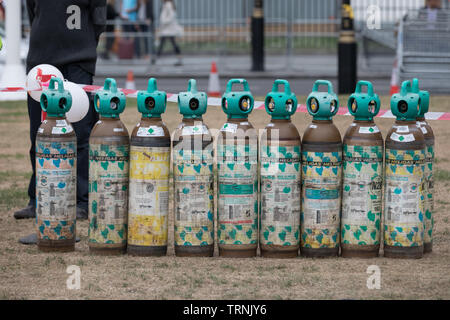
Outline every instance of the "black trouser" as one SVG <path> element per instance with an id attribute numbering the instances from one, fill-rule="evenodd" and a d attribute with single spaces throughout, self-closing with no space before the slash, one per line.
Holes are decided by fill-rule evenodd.
<path id="1" fill-rule="evenodd" d="M 77 138 L 77 206 L 88 211 L 88 196 L 89 146 L 89 139 L 90 133 L 93 127 L 98 120 L 98 115 L 94 108 L 92 95 L 88 94 L 90 101 L 90 105 L 88 113 L 81 121 L 72 124 L 74 128 Z M 29 184 L 28 193 L 30 200 L 29 204 L 36 205 L 35 195 L 36 191 L 35 158 L 35 141 L 38 129 L 41 123 L 41 110 L 40 103 L 28 96 L 28 109 L 30 124 L 30 133 L 31 147 L 29 152 L 33 173 Z M 65 79 L 78 84 L 92 84 L 94 76 L 75 64 L 58 67 Z"/>
<path id="2" fill-rule="evenodd" d="M 173 36 L 162 36 L 160 39 L 160 43 L 157 55 L 160 56 L 162 52 L 162 50 L 166 40 L 168 40 L 171 42 L 175 52 L 178 56 L 180 54 L 180 50 L 177 44 L 176 45 L 175 37 Z"/>
<path id="3" fill-rule="evenodd" d="M 123 27 L 125 32 L 130 33 L 135 33 L 134 37 L 130 36 L 129 35 L 128 39 L 132 39 L 134 43 L 134 53 L 135 57 L 139 58 L 141 54 L 140 49 L 140 38 L 138 33 L 138 30 L 135 25 L 124 25 Z"/>

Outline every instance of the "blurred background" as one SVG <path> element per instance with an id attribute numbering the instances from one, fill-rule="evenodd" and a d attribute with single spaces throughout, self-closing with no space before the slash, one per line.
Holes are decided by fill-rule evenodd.
<path id="1" fill-rule="evenodd" d="M 357 47 L 357 67 L 359 79 L 373 80 L 379 93 L 389 94 L 393 69 L 397 58 L 400 65 L 400 78 L 415 76 L 431 79 L 423 86 L 435 93 L 449 91 L 448 83 L 442 83 L 450 80 L 450 40 L 448 12 L 449 0 L 262 0 L 263 9 L 264 27 L 263 33 L 264 70 L 252 71 L 252 37 L 251 18 L 255 11 L 255 0 L 173 0 L 177 28 L 167 31 L 163 9 L 165 1 L 157 0 L 108 0 L 107 30 L 102 34 L 98 49 L 98 58 L 95 82 L 101 83 L 106 76 L 117 77 L 119 84 L 125 83 L 127 72 L 132 72 L 139 87 L 143 87 L 149 75 L 161 78 L 161 85 L 171 84 L 173 93 L 185 88 L 187 78 L 194 77 L 199 79 L 200 86 L 206 86 L 212 62 L 217 64 L 222 89 L 228 77 L 253 77 L 257 94 L 265 94 L 274 78 L 292 79 L 294 88 L 298 87 L 298 92 L 303 94 L 311 89 L 312 79 L 325 78 L 335 81 L 338 75 L 338 44 L 341 28 L 342 2 L 349 2 L 353 10 L 353 25 Z M 22 59 L 26 58 L 29 25 L 25 6 L 22 6 L 22 35 L 20 55 Z M 0 6 L 0 34 L 4 37 L 4 8 Z M 429 6 L 439 8 L 439 15 L 427 10 Z M 4 63 L 5 49 L 0 54 L 0 65 Z M 400 49 L 398 42 L 399 30 L 403 36 Z"/>

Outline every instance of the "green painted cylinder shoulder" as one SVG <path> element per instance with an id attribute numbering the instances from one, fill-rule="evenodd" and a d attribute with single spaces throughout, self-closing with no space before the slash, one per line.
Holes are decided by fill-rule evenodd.
<path id="1" fill-rule="evenodd" d="M 165 112 L 167 103 L 167 96 L 166 92 L 157 90 L 157 83 L 155 78 L 150 78 L 148 81 L 147 91 L 139 91 L 137 95 L 137 102 L 138 112 L 142 113 L 142 117 L 147 118 L 159 118 Z"/>
<path id="2" fill-rule="evenodd" d="M 312 91 L 308 97 L 306 103 L 308 112 L 312 115 L 314 120 L 332 120 L 332 117 L 337 114 L 339 107 L 339 101 L 337 95 L 334 93 L 332 83 L 326 80 L 317 80 L 314 84 Z M 320 85 L 324 85 L 327 86 L 327 92 L 321 92 L 318 90 Z"/>
<path id="3" fill-rule="evenodd" d="M 372 121 L 374 117 L 378 114 L 381 104 L 379 97 L 374 92 L 372 83 L 368 81 L 359 81 L 356 86 L 355 92 L 349 97 L 348 102 L 348 109 L 350 113 L 354 116 L 355 120 L 360 121 Z M 362 93 L 362 88 L 363 86 L 367 87 L 367 93 Z"/>
<path id="4" fill-rule="evenodd" d="M 420 97 L 419 93 L 412 92 L 411 81 L 403 81 L 400 92 L 391 96 L 391 111 L 394 116 L 400 121 L 415 121 L 420 113 L 421 109 L 420 101 Z"/>
<path id="5" fill-rule="evenodd" d="M 222 97 L 222 110 L 227 114 L 228 118 L 237 118 L 235 119 L 247 118 L 253 109 L 254 105 L 254 99 L 250 91 L 249 85 L 246 79 L 230 79 L 227 84 L 226 89 Z M 232 91 L 233 84 L 243 84 L 243 91 Z"/>
<path id="6" fill-rule="evenodd" d="M 42 110 L 47 113 L 48 116 L 53 117 L 64 117 L 65 115 L 70 109 L 72 105 L 72 97 L 69 91 L 64 89 L 63 80 L 59 78 L 51 78 L 48 89 L 43 91 L 42 95 L 41 93 L 40 103 Z M 55 83 L 57 83 L 57 88 L 55 88 Z"/>
<path id="7" fill-rule="evenodd" d="M 179 111 L 185 118 L 189 118 L 193 119 L 200 118 L 207 110 L 207 94 L 204 92 L 199 92 L 197 89 L 197 85 L 196 80 L 190 79 L 188 83 L 188 88 L 186 92 L 180 92 L 178 95 L 178 103 Z"/>
<path id="8" fill-rule="evenodd" d="M 110 118 L 118 118 L 120 114 L 124 111 L 126 104 L 126 99 L 125 94 L 117 89 L 117 85 L 115 79 L 111 78 L 107 78 L 105 81 L 103 90 L 98 91 L 95 95 L 94 99 L 94 103 L 96 111 L 103 117 Z"/>
<path id="9" fill-rule="evenodd" d="M 287 80 L 278 79 L 273 83 L 272 91 L 268 93 L 265 99 L 265 108 L 267 113 L 274 119 L 289 119 L 296 111 L 298 103 L 296 96 L 292 91 L 291 93 L 290 85 Z M 281 92 L 279 89 L 280 85 L 284 85 L 284 92 Z"/>
<path id="10" fill-rule="evenodd" d="M 412 92 L 414 93 L 418 93 L 419 95 L 419 99 L 420 109 L 418 114 L 418 118 L 423 118 L 425 115 L 429 110 L 430 99 L 430 95 L 428 91 L 420 90 L 419 87 L 419 80 L 415 77 L 412 82 Z"/>

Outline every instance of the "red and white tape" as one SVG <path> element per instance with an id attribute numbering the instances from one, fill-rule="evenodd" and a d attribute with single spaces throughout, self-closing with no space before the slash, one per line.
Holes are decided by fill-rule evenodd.
<path id="1" fill-rule="evenodd" d="M 424 116 L 428 120 L 450 120 L 450 113 L 446 112 L 429 112 Z M 42 89 L 36 89 L 28 90 L 24 87 L 0 87 L 0 92 L 10 92 L 33 91 L 38 91 Z M 94 93 L 98 91 L 103 89 L 103 86 L 89 85 L 85 85 L 79 84 L 86 92 Z M 138 90 L 134 90 L 128 89 L 118 88 L 118 90 L 122 91 L 125 95 L 131 98 L 136 98 Z M 395 118 L 395 117 L 390 110 L 380 110 L 377 117 L 384 118 Z M 221 98 L 214 98 L 210 97 L 208 100 L 208 106 L 221 106 Z M 167 93 L 167 101 L 176 103 L 178 95 L 177 94 Z M 254 109 L 265 109 L 264 101 L 255 101 Z M 306 113 L 307 111 L 306 105 L 299 104 L 296 112 Z M 344 108 L 340 108 L 338 111 L 338 115 L 351 116 L 351 114 Z"/>

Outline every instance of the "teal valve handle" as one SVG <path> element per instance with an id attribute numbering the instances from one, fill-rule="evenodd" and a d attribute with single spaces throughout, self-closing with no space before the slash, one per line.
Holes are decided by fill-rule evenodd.
<path id="1" fill-rule="evenodd" d="M 374 117 L 378 114 L 381 104 L 379 97 L 374 92 L 372 83 L 368 81 L 359 81 L 356 86 L 355 92 L 349 97 L 348 102 L 348 109 L 351 115 L 355 116 L 355 120 L 362 121 L 372 121 Z M 367 87 L 367 93 L 362 93 L 362 87 Z"/>
<path id="2" fill-rule="evenodd" d="M 62 79 L 53 77 L 50 81 L 48 89 L 43 91 L 41 95 L 40 101 L 41 109 L 45 112 L 47 112 L 47 115 L 51 117 L 64 117 L 65 115 L 70 109 L 72 105 L 72 97 L 69 91 L 65 90 Z M 55 83 L 57 83 L 57 88 L 55 88 Z"/>
<path id="3" fill-rule="evenodd" d="M 222 97 L 222 109 L 226 115 L 227 114 L 228 118 L 247 118 L 249 113 L 253 110 L 254 104 L 254 99 L 252 94 L 251 94 L 248 82 L 244 79 L 230 79 L 227 84 L 226 89 Z M 232 91 L 233 84 L 243 84 L 243 91 Z"/>
<path id="4" fill-rule="evenodd" d="M 197 84 L 195 79 L 190 79 L 188 83 L 188 91 L 184 92 L 180 92 L 178 95 L 178 103 L 179 111 L 183 116 L 185 118 L 189 119 L 194 119 L 201 118 L 204 113 L 206 113 L 207 107 L 207 97 L 206 93 L 197 90 Z"/>
<path id="5" fill-rule="evenodd" d="M 411 81 L 403 81 L 401 88 L 400 93 L 392 95 L 391 100 L 391 111 L 397 118 L 397 120 L 404 121 L 415 121 L 418 116 L 421 112 L 421 108 L 420 97 L 419 93 L 412 92 L 412 88 Z"/>
<path id="6" fill-rule="evenodd" d="M 106 78 L 103 89 L 99 91 L 95 94 L 94 101 L 95 110 L 103 117 L 108 118 L 118 118 L 120 114 L 124 111 L 126 104 L 126 99 L 125 94 L 117 89 L 117 85 L 115 79 L 111 78 Z"/>
<path id="7" fill-rule="evenodd" d="M 138 112 L 142 113 L 142 117 L 147 118 L 157 118 L 161 117 L 161 114 L 165 112 L 167 103 L 167 96 L 166 92 L 162 91 L 158 91 L 157 87 L 157 83 L 155 78 L 150 78 L 148 81 L 147 91 L 139 91 L 137 95 L 137 102 Z"/>
<path id="8" fill-rule="evenodd" d="M 243 84 L 243 91 L 250 91 L 249 85 L 246 79 L 230 79 L 227 84 L 225 93 L 227 93 L 232 92 L 232 88 L 234 84 Z"/>
<path id="9" fill-rule="evenodd" d="M 312 115 L 314 120 L 332 120 L 332 117 L 337 114 L 339 107 L 339 100 L 336 94 L 334 93 L 332 83 L 326 80 L 318 80 L 313 84 L 313 89 L 307 99 L 307 108 L 308 112 Z M 327 85 L 327 92 L 322 92 L 318 91 L 320 85 Z"/>
<path id="10" fill-rule="evenodd" d="M 296 112 L 298 101 L 295 94 L 291 92 L 290 85 L 287 80 L 277 79 L 274 83 L 272 87 L 272 91 L 268 93 L 265 99 L 265 108 L 267 113 L 274 119 L 289 119 Z M 284 93 L 279 91 L 280 85 L 284 85 Z"/>
<path id="11" fill-rule="evenodd" d="M 419 80 L 415 77 L 412 81 L 412 91 L 413 93 L 417 93 L 419 94 L 420 102 L 420 110 L 418 116 L 419 117 L 424 117 L 424 116 L 429 110 L 430 99 L 430 95 L 428 91 L 420 90 L 419 87 Z"/>

